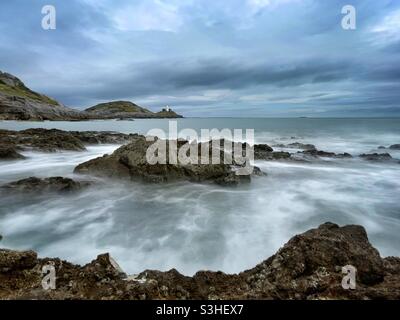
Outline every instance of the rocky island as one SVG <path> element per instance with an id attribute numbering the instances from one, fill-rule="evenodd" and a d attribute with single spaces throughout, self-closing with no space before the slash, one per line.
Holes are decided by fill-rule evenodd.
<path id="1" fill-rule="evenodd" d="M 54 99 L 29 89 L 20 79 L 11 74 L 0 71 L 0 120 L 13 120 L 36 121 L 50 120 L 51 121 L 77 121 L 107 119 L 123 119 L 146 118 L 182 118 L 182 116 L 169 109 L 158 112 L 153 112 L 128 101 L 116 101 L 99 104 L 82 111 L 69 108 Z"/>
<path id="2" fill-rule="evenodd" d="M 127 101 L 112 101 L 114 102 L 103 103 L 89 108 L 85 110 L 92 118 L 107 119 L 120 119 L 149 118 L 182 118 L 182 116 L 178 114 L 171 110 L 163 110 L 159 112 L 155 113 L 145 108 L 139 106 L 131 102 Z"/>

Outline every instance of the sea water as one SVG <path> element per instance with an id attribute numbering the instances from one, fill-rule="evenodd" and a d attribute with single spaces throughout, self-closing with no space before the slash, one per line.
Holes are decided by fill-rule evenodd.
<path id="1" fill-rule="evenodd" d="M 214 185 L 189 183 L 149 184 L 101 181 L 96 186 L 78 193 L 66 195 L 3 195 L 0 199 L 0 232 L 3 236 L 1 247 L 24 250 L 33 249 L 42 257 L 58 257 L 80 264 L 88 263 L 100 253 L 109 252 L 129 274 L 148 269 L 167 270 L 173 268 L 189 276 L 199 270 L 220 270 L 231 273 L 251 268 L 271 255 L 293 236 L 328 221 L 340 224 L 360 224 L 366 228 L 371 242 L 383 256 L 400 256 L 400 164 L 394 161 L 373 163 L 356 158 L 350 159 L 338 159 L 305 163 L 293 163 L 257 161 L 256 165 L 269 175 L 262 177 L 255 177 L 250 184 L 232 188 Z M 361 153 L 388 152 L 395 158 L 400 159 L 400 151 L 378 149 L 377 147 L 400 143 L 400 119 L 260 119 L 217 118 L 201 119 L 178 119 L 178 129 L 255 129 L 255 143 L 282 144 L 298 142 L 315 144 L 320 150 L 352 154 L 356 156 Z M 113 151 L 118 145 L 88 146 L 86 152 L 64 152 L 52 153 L 24 152 L 26 160 L 0 162 L 0 184 L 32 176 L 42 177 L 61 176 L 74 178 L 73 169 L 78 164 Z M 36 127 L 69 130 L 95 130 L 145 134 L 148 130 L 156 128 L 167 130 L 168 120 L 152 119 L 129 121 L 51 122 L 26 122 L 0 121 L 0 129 L 19 130 Z"/>

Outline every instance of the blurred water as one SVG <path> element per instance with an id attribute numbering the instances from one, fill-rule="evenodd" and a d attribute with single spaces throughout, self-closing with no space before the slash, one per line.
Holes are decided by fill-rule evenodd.
<path id="1" fill-rule="evenodd" d="M 110 252 L 128 273 L 134 273 L 148 268 L 164 270 L 175 268 L 189 275 L 201 269 L 222 270 L 228 272 L 238 272 L 255 265 L 271 255 L 292 236 L 327 221 L 343 224 L 360 224 L 367 228 L 371 241 L 380 251 L 383 256 L 400 254 L 400 205 L 398 200 L 400 192 L 400 163 L 369 163 L 356 158 L 304 164 L 296 163 L 256 162 L 269 176 L 254 178 L 251 184 L 234 188 L 188 183 L 152 185 L 106 181 L 81 193 L 66 196 L 46 195 L 31 197 L 13 195 L 0 197 L 0 232 L 4 237 L 1 246 L 16 249 L 34 249 L 42 256 L 59 257 L 78 263 L 87 263 L 99 253 Z M 178 128 L 255 128 L 256 141 L 272 144 L 294 142 L 312 143 L 322 150 L 351 153 L 376 152 L 378 146 L 400 143 L 400 119 L 215 119 L 180 119 Z M 25 161 L 0 162 L 0 184 L 32 175 L 43 177 L 58 175 L 73 177 L 73 169 L 77 164 L 106 153 L 110 153 L 119 146 L 89 146 L 87 152 L 63 152 L 51 154 L 29 152 Z M 150 128 L 168 128 L 168 120 L 138 120 L 136 121 L 53 122 L 0 122 L 0 127 L 14 130 L 33 127 L 55 127 L 66 130 L 109 130 L 146 133 Z M 399 152 L 390 151 L 393 157 L 400 158 Z"/>

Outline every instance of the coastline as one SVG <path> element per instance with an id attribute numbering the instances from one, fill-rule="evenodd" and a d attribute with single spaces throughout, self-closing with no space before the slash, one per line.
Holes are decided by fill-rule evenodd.
<path id="1" fill-rule="evenodd" d="M 74 265 L 56 258 L 37 258 L 37 254 L 32 251 L 21 252 L 0 249 L 0 299 L 24 299 L 47 300 L 73 299 L 86 300 L 213 300 L 257 300 L 261 299 L 286 300 L 316 299 L 321 300 L 358 300 L 375 299 L 396 300 L 400 299 L 400 258 L 390 257 L 382 259 L 376 249 L 370 245 L 364 227 L 352 225 L 341 227 L 332 223 L 326 223 L 294 237 L 272 256 L 253 268 L 237 274 L 226 274 L 222 272 L 199 271 L 192 277 L 184 276 L 174 269 L 164 272 L 152 270 L 146 270 L 136 275 L 127 275 L 108 254 L 99 255 L 95 260 L 83 266 Z M 351 289 L 343 286 L 343 279 L 346 275 L 342 268 L 350 265 L 356 269 L 356 287 Z M 56 277 L 53 289 L 43 285 L 42 267 L 53 266 Z"/>

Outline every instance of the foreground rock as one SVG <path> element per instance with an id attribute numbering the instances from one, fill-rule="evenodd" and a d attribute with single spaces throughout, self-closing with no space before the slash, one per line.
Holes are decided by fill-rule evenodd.
<path id="1" fill-rule="evenodd" d="M 159 299 L 400 299 L 400 259 L 392 257 L 382 259 L 376 249 L 371 246 L 364 228 L 355 225 L 340 227 L 330 222 L 294 237 L 274 255 L 252 269 L 232 275 L 221 272 L 200 271 L 192 277 L 184 276 L 174 269 L 167 272 L 147 270 L 137 275 L 127 277 L 124 273 L 108 254 L 98 256 L 96 260 L 82 267 L 57 259 L 38 259 L 34 251 L 20 252 L 5 250 L 0 250 L 0 298 L 5 299 Z M 56 271 L 56 290 L 42 290 L 40 272 L 42 267 L 50 263 L 54 264 Z M 348 265 L 354 266 L 356 270 L 356 290 L 345 290 L 342 286 L 343 273 L 341 268 Z"/>
<path id="2" fill-rule="evenodd" d="M 137 135 L 133 134 L 126 134 L 114 132 L 76 131 L 66 131 L 55 129 L 46 129 L 39 128 L 35 129 L 29 129 L 20 131 L 2 130 L 0 128 L 0 154 L 1 156 L 1 149 L 16 149 L 40 151 L 46 152 L 67 151 L 81 151 L 86 150 L 85 145 L 100 144 L 123 144 L 128 142 Z"/>
<path id="3" fill-rule="evenodd" d="M 42 179 L 34 177 L 28 178 L 13 182 L 0 186 L 0 190 L 4 192 L 21 192 L 25 193 L 30 192 L 34 193 L 57 192 L 61 193 L 77 191 L 87 187 L 91 185 L 91 182 L 87 181 L 75 181 L 71 179 L 67 178 L 59 177 L 54 177 L 46 178 Z"/>
<path id="4" fill-rule="evenodd" d="M 159 163 L 149 163 L 147 156 L 148 151 L 154 143 L 154 141 L 147 141 L 145 136 L 136 136 L 132 142 L 117 149 L 113 154 L 94 159 L 79 165 L 75 168 L 74 172 L 80 174 L 86 174 L 103 177 L 131 180 L 149 182 L 166 182 L 183 180 L 194 182 L 212 182 L 223 185 L 234 185 L 244 182 L 250 182 L 250 174 L 244 175 L 239 175 L 235 173 L 243 167 L 233 164 L 224 164 L 224 151 L 216 146 L 219 164 L 214 164 L 208 160 L 206 165 L 201 163 L 201 152 L 202 144 L 190 144 L 185 140 L 172 141 L 156 140 L 165 143 L 166 152 L 157 155 L 166 159 L 165 164 Z M 176 163 L 171 163 L 169 149 L 171 144 L 175 145 L 178 152 L 188 153 L 189 148 L 193 148 L 198 150 L 199 159 L 195 164 L 191 163 L 186 164 L 180 162 L 178 158 Z M 213 143 L 209 144 L 209 158 L 211 161 L 213 154 Z M 254 173 L 261 176 L 261 170 L 255 167 Z"/>

